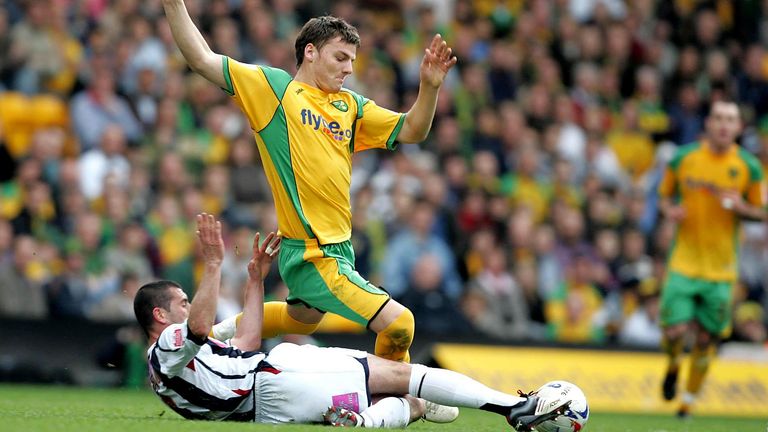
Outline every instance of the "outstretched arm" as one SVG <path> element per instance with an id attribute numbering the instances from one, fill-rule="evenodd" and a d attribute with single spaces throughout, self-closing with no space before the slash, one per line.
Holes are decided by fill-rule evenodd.
<path id="1" fill-rule="evenodd" d="M 430 47 L 425 50 L 425 54 L 420 67 L 420 84 L 418 96 L 412 107 L 408 112 L 403 125 L 397 137 L 398 141 L 405 143 L 417 143 L 423 141 L 428 135 L 434 117 L 439 90 L 447 73 L 457 62 L 457 58 L 452 55 L 452 50 L 442 38 L 441 34 L 436 34 L 431 42 Z"/>
<path id="2" fill-rule="evenodd" d="M 253 351 L 259 349 L 261 345 L 261 339 L 263 319 L 264 287 L 263 283 L 274 257 L 279 251 L 281 239 L 271 231 L 260 246 L 260 234 L 256 233 L 253 242 L 253 255 L 248 264 L 248 278 L 245 288 L 245 298 L 242 316 L 241 320 L 230 343 L 243 351 Z"/>
<path id="3" fill-rule="evenodd" d="M 175 41 L 191 69 L 221 88 L 227 87 L 222 67 L 222 56 L 213 52 L 210 48 L 200 32 L 196 27 L 190 17 L 183 0 L 163 0 L 163 7 Z"/>
<path id="4" fill-rule="evenodd" d="M 221 223 L 215 219 L 213 215 L 203 213 L 197 215 L 197 237 L 201 248 L 204 264 L 202 277 L 190 307 L 188 322 L 189 330 L 197 337 L 204 339 L 209 335 L 215 319 L 221 276 L 221 269 L 224 253 L 224 244 L 221 233 Z"/>

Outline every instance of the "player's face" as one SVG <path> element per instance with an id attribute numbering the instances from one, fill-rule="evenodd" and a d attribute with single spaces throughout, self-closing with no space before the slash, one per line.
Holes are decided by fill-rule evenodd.
<path id="1" fill-rule="evenodd" d="M 717 102 L 712 106 L 711 111 L 706 123 L 708 138 L 715 149 L 724 150 L 728 148 L 736 139 L 741 132 L 742 126 L 738 107 L 735 103 Z"/>
<path id="2" fill-rule="evenodd" d="M 356 57 L 356 46 L 342 41 L 340 36 L 326 43 L 318 52 L 314 60 L 314 66 L 315 80 L 319 88 L 324 91 L 330 93 L 336 93 L 340 91 L 343 85 L 345 78 L 353 72 L 353 63 Z"/>
<path id="3" fill-rule="evenodd" d="M 166 319 L 174 324 L 183 323 L 188 318 L 190 305 L 186 294 L 179 288 L 171 288 L 171 300 L 169 303 L 169 309 L 166 313 Z"/>

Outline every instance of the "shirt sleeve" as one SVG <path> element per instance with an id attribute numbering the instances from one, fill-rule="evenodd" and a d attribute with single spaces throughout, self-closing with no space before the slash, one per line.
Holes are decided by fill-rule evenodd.
<path id="1" fill-rule="evenodd" d="M 765 174 L 759 161 L 753 155 L 749 155 L 746 157 L 746 161 L 749 171 L 749 182 L 745 191 L 745 197 L 748 203 L 759 208 L 765 208 L 768 204 L 768 184 L 766 181 Z"/>
<path id="2" fill-rule="evenodd" d="M 748 202 L 752 205 L 760 208 L 764 208 L 768 207 L 768 185 L 764 178 L 756 181 L 752 181 L 749 185 L 747 189 L 746 198 Z"/>
<path id="3" fill-rule="evenodd" d="M 658 191 L 659 196 L 667 198 L 672 196 L 675 192 L 676 188 L 676 179 L 675 173 L 672 168 L 668 166 L 665 168 L 663 176 L 659 184 Z"/>
<path id="4" fill-rule="evenodd" d="M 211 336 L 215 339 L 222 341 L 226 341 L 234 337 L 236 330 L 242 316 L 242 312 L 232 317 L 228 318 L 213 326 L 211 333 Z"/>
<path id="5" fill-rule="evenodd" d="M 290 81 L 290 76 L 282 70 L 255 65 L 241 63 L 223 55 L 222 65 L 227 86 L 223 90 L 229 94 L 247 117 L 253 130 L 258 132 L 268 125 L 277 109 L 281 100 L 276 93 Z"/>
<path id="6" fill-rule="evenodd" d="M 380 107 L 370 100 L 363 100 L 363 112 L 362 117 L 358 120 L 354 140 L 354 151 L 356 152 L 374 148 L 386 148 L 393 151 L 396 147 L 396 139 L 402 127 L 405 117 L 405 113 L 398 113 L 385 108 Z"/>
<path id="7" fill-rule="evenodd" d="M 162 373 L 168 376 L 174 376 L 179 374 L 183 369 L 197 354 L 204 343 L 206 339 L 199 339 L 189 331 L 186 320 L 184 323 L 171 325 L 164 330 L 159 337 L 155 346 L 154 351 Z"/>

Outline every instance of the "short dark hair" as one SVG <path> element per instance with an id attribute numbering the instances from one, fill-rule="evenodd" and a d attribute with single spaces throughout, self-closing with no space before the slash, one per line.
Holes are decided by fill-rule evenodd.
<path id="1" fill-rule="evenodd" d="M 302 28 L 295 42 L 295 53 L 297 62 L 297 66 L 301 66 L 304 59 L 304 51 L 306 46 L 311 43 L 319 50 L 324 45 L 329 41 L 340 36 L 342 41 L 360 47 L 360 38 L 357 29 L 342 18 L 331 16 L 323 16 L 310 19 Z"/>
<path id="2" fill-rule="evenodd" d="M 145 284 L 139 289 L 134 298 L 134 313 L 139 324 L 147 336 L 149 336 L 149 330 L 153 322 L 153 311 L 155 307 L 161 307 L 169 311 L 171 298 L 170 288 L 182 288 L 179 284 L 173 281 L 167 280 L 160 280 Z"/>

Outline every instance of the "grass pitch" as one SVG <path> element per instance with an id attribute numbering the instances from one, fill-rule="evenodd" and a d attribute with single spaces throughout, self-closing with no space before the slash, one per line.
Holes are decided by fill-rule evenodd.
<path id="1" fill-rule="evenodd" d="M 205 422 L 184 420 L 166 407 L 148 390 L 89 389 L 51 386 L 30 386 L 0 385 L 0 430 L 7 432 L 79 432 L 86 431 L 135 432 L 234 431 L 284 431 L 288 432 L 330 430 L 320 426 L 296 425 L 270 426 L 250 424 Z M 681 421 L 669 416 L 632 414 L 592 413 L 585 432 L 746 432 L 750 431 L 761 432 L 768 430 L 768 419 L 748 419 L 699 416 L 689 421 Z M 409 431 L 470 431 L 475 432 L 508 431 L 512 430 L 500 416 L 476 410 L 462 409 L 461 417 L 454 424 L 440 425 L 418 422 L 408 427 Z"/>

